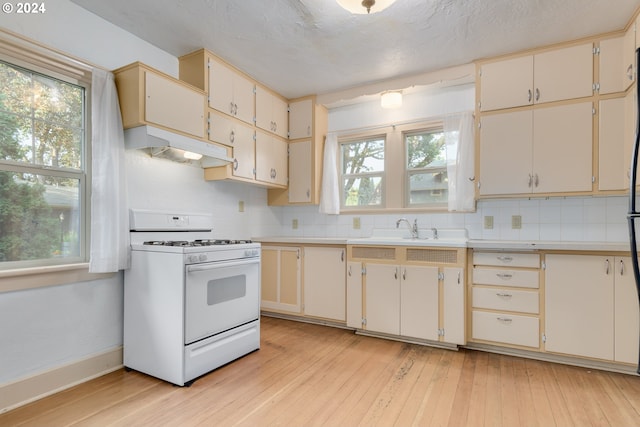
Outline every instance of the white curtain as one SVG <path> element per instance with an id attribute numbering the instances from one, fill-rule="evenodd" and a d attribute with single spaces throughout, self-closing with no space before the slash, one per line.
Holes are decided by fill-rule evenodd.
<path id="1" fill-rule="evenodd" d="M 324 149 L 323 168 L 322 182 L 320 198 L 319 212 L 327 214 L 339 215 L 340 211 L 340 201 L 337 163 L 338 157 L 338 145 L 336 133 L 330 133 L 326 136 Z"/>
<path id="2" fill-rule="evenodd" d="M 89 271 L 98 273 L 113 272 L 127 268 L 128 264 L 129 230 L 126 201 L 124 147 L 124 139 L 122 121 L 113 73 L 95 68 L 92 73 L 91 112 L 92 139 L 91 234 Z"/>
<path id="3" fill-rule="evenodd" d="M 475 205 L 474 137 L 474 121 L 472 112 L 465 112 L 460 114 L 447 116 L 444 120 L 444 128 L 447 157 L 448 195 L 448 211 L 474 211 Z"/>

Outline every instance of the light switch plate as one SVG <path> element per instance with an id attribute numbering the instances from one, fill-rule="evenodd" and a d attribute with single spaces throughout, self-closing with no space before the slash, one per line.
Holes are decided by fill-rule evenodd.
<path id="1" fill-rule="evenodd" d="M 353 220 L 353 229 L 359 229 L 361 228 L 360 217 L 354 217 Z"/>
<path id="2" fill-rule="evenodd" d="M 512 222 L 511 220 L 512 225 L 512 229 L 521 229 L 522 227 L 522 219 L 521 215 L 512 215 Z"/>

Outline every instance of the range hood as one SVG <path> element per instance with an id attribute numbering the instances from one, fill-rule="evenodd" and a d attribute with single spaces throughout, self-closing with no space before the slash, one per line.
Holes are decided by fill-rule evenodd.
<path id="1" fill-rule="evenodd" d="M 210 167 L 223 166 L 233 162 L 233 159 L 227 156 L 227 151 L 225 148 L 199 140 L 191 138 L 149 125 L 135 127 L 124 130 L 125 147 L 131 149 L 144 149 L 153 157 L 166 159 L 182 163 L 199 164 L 203 167 Z"/>

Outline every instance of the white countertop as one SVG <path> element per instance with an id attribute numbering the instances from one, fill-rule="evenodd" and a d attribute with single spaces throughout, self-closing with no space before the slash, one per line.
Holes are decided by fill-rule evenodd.
<path id="1" fill-rule="evenodd" d="M 333 237 L 327 238 L 319 237 L 267 236 L 251 238 L 256 242 L 267 243 L 296 244 L 302 245 L 309 244 L 341 245 L 354 244 L 421 246 L 443 246 L 466 247 L 474 249 L 507 250 L 550 250 L 624 252 L 630 252 L 629 243 L 625 242 L 566 241 L 528 241 L 471 239 L 464 242 L 439 242 L 431 239 L 421 240 L 404 239 L 400 241 L 396 239 Z"/>

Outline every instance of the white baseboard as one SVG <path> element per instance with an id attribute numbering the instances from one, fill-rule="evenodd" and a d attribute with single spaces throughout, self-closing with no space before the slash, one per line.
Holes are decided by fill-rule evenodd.
<path id="1" fill-rule="evenodd" d="M 117 370 L 123 366 L 123 355 L 122 346 L 118 347 L 96 355 L 22 379 L 6 384 L 0 385 L 0 413 L 6 412 L 10 410 L 79 384 Z"/>

